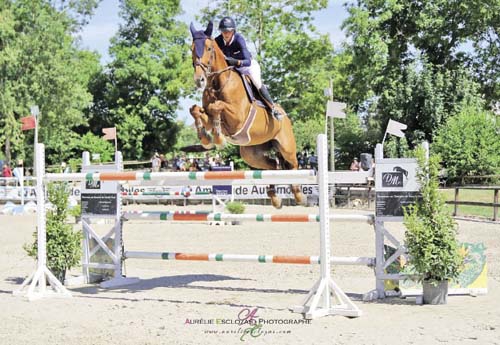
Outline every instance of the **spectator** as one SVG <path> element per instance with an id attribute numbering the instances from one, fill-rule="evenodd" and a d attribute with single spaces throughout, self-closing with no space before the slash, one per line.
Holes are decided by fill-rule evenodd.
<path id="1" fill-rule="evenodd" d="M 318 161 L 317 157 L 314 153 L 314 151 L 312 151 L 310 157 L 309 155 L 308 161 L 310 168 L 313 169 L 317 170 L 318 166 Z"/>
<path id="2" fill-rule="evenodd" d="M 358 171 L 360 170 L 360 166 L 358 161 L 357 158 L 354 158 L 354 159 L 350 166 L 350 170 L 353 171 Z"/>
<path id="3" fill-rule="evenodd" d="M 297 157 L 299 168 L 300 169 L 302 169 L 306 167 L 303 165 L 305 165 L 303 152 L 299 152 L 297 153 Z"/>
<path id="4" fill-rule="evenodd" d="M 196 172 L 197 171 L 201 171 L 201 169 L 197 160 L 192 158 L 190 158 L 190 164 L 188 170 Z"/>
<path id="5" fill-rule="evenodd" d="M 157 152 L 156 152 L 153 157 L 152 160 L 152 172 L 159 172 L 160 170 L 161 165 L 161 161 Z"/>
<path id="6" fill-rule="evenodd" d="M 160 170 L 163 169 L 167 169 L 168 167 L 168 163 L 164 155 L 162 154 L 161 153 L 159 157 L 161 162 L 160 166 Z"/>
<path id="7" fill-rule="evenodd" d="M 9 164 L 5 163 L 2 169 L 2 177 L 7 177 L 5 178 L 12 177 L 13 177 L 12 171 L 9 165 Z"/>
<path id="8" fill-rule="evenodd" d="M 177 169 L 180 171 L 187 171 L 187 166 L 186 157 L 187 156 L 183 155 L 178 159 L 177 164 Z"/>
<path id="9" fill-rule="evenodd" d="M 71 171 L 70 167 L 68 166 L 67 166 L 66 162 L 63 161 L 61 164 L 61 173 L 70 173 Z"/>

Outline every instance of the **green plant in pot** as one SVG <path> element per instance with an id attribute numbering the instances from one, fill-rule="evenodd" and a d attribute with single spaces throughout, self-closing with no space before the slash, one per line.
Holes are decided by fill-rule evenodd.
<path id="1" fill-rule="evenodd" d="M 460 273 L 463 259 L 459 252 L 459 245 L 456 238 L 457 225 L 445 208 L 445 202 L 438 190 L 439 184 L 438 176 L 440 156 L 432 155 L 427 161 L 426 152 L 423 148 L 417 148 L 416 155 L 418 163 L 417 178 L 420 184 L 421 199 L 413 205 L 406 207 L 404 211 L 405 243 L 410 259 L 410 264 L 422 283 L 423 287 L 423 303 L 428 304 L 446 304 L 446 299 L 448 292 L 448 282 L 458 277 Z"/>
<path id="2" fill-rule="evenodd" d="M 232 202 L 227 202 L 225 207 L 228 212 L 232 214 L 243 214 L 245 211 L 245 204 L 241 203 L 243 202 L 235 201 L 230 201 Z M 239 221 L 232 221 L 233 226 L 234 225 L 238 225 L 242 223 Z"/>
<path id="3" fill-rule="evenodd" d="M 52 204 L 53 208 L 47 211 L 46 222 L 47 266 L 57 278 L 63 283 L 66 275 L 66 271 L 79 264 L 81 256 L 81 233 L 73 230 L 73 226 L 66 222 L 68 215 L 68 202 L 69 192 L 67 183 L 50 183 L 48 186 L 48 201 Z M 33 235 L 35 239 L 32 244 L 26 244 L 23 246 L 30 257 L 37 258 L 37 232 L 35 231 Z"/>
<path id="4" fill-rule="evenodd" d="M 79 223 L 81 220 L 81 208 L 80 204 L 78 204 L 74 206 L 69 210 L 69 215 L 74 217 L 75 219 L 75 223 Z"/>

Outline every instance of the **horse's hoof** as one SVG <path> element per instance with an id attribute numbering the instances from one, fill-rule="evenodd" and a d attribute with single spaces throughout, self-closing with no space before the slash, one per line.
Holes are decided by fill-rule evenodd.
<path id="1" fill-rule="evenodd" d="M 214 148 L 215 146 L 215 144 L 211 142 L 206 144 L 201 143 L 202 147 L 205 149 L 210 150 Z"/>
<path id="2" fill-rule="evenodd" d="M 271 202 L 274 208 L 275 207 L 277 209 L 281 209 L 282 207 L 282 202 L 281 198 L 274 196 L 276 197 L 271 197 Z"/>
<path id="3" fill-rule="evenodd" d="M 226 140 L 224 139 L 220 140 L 215 140 L 215 145 L 219 150 L 223 149 L 226 145 Z"/>
<path id="4" fill-rule="evenodd" d="M 299 205 L 303 206 L 306 205 L 307 201 L 307 198 L 305 198 L 304 194 L 300 193 L 301 194 L 296 194 L 295 197 L 296 204 Z"/>

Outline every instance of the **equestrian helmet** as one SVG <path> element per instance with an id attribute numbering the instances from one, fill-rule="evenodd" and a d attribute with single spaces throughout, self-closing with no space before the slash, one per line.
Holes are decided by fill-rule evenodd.
<path id="1" fill-rule="evenodd" d="M 219 24 L 219 30 L 223 32 L 234 31 L 235 31 L 236 27 L 235 21 L 230 17 L 223 17 Z"/>

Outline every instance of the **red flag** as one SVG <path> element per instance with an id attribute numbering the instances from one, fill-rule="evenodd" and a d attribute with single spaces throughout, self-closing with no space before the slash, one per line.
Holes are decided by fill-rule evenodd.
<path id="1" fill-rule="evenodd" d="M 26 130 L 30 130 L 35 128 L 36 126 L 36 121 L 35 117 L 31 115 L 32 116 L 27 116 L 20 119 L 22 123 L 22 128 L 21 126 L 22 131 Z"/>
<path id="2" fill-rule="evenodd" d="M 104 140 L 112 140 L 116 139 L 116 127 L 111 127 L 113 128 L 103 128 L 102 131 L 105 135 L 103 137 Z"/>

